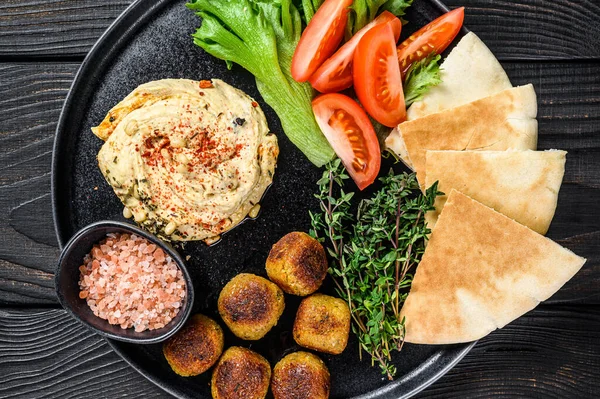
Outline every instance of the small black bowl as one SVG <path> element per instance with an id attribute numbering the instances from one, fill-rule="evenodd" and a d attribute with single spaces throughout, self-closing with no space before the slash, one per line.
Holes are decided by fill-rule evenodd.
<path id="1" fill-rule="evenodd" d="M 112 221 L 101 221 L 89 225 L 77 232 L 65 246 L 60 256 L 55 277 L 55 285 L 58 298 L 62 306 L 78 321 L 95 332 L 105 337 L 126 342 L 144 344 L 150 344 L 160 342 L 173 335 L 185 323 L 191 312 L 194 300 L 194 292 L 192 282 L 183 260 L 173 248 L 153 235 L 127 223 Z M 78 284 L 80 277 L 79 267 L 83 264 L 84 256 L 90 252 L 93 246 L 105 238 L 110 233 L 132 233 L 145 238 L 159 247 L 172 258 L 181 270 L 186 284 L 186 296 L 176 317 L 164 327 L 159 329 L 136 332 L 133 328 L 123 329 L 118 325 L 112 325 L 105 320 L 95 316 L 84 299 L 79 298 L 80 289 Z"/>

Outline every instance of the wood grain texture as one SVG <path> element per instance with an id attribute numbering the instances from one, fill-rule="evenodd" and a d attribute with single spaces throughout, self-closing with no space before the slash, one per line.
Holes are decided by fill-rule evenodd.
<path id="1" fill-rule="evenodd" d="M 487 398 L 494 396 L 560 398 L 566 397 L 595 398 L 600 391 L 600 347 L 596 344 L 600 338 L 600 308 L 596 306 L 581 307 L 564 306 L 539 308 L 485 338 L 446 376 L 418 396 L 424 398 L 448 398 L 451 392 L 453 397 Z M 114 354 L 103 339 L 89 332 L 72 319 L 62 310 L 28 310 L 0 309 L 0 361 L 4 375 L 0 382 L 0 398 L 36 398 L 40 397 L 63 398 L 112 398 L 127 394 L 136 397 L 152 398 L 168 396 L 134 371 Z"/>
<path id="2" fill-rule="evenodd" d="M 597 22 L 597 17 L 600 13 L 600 3 L 596 0 L 553 0 L 521 0 L 517 2 L 510 0 L 494 1 L 492 5 L 486 0 L 447 0 L 446 4 L 451 7 L 467 6 L 467 11 L 465 24 L 479 35 L 502 60 L 555 59 L 600 59 L 600 26 Z M 101 2 L 90 0 L 53 0 L 42 2 L 27 0 L 3 0 L 0 6 L 0 59 L 10 57 L 74 56 L 83 57 L 101 34 L 132 1 L 128 0 L 105 0 Z"/>
<path id="3" fill-rule="evenodd" d="M 496 0 L 492 1 L 472 0 L 443 0 L 449 7 L 454 8 L 462 6 L 466 7 L 465 25 L 481 37 L 500 60 L 520 60 L 543 59 L 550 60 L 567 59 L 600 59 L 600 25 L 597 20 L 600 13 L 600 2 L 596 0 L 518 0 Z"/>
<path id="4" fill-rule="evenodd" d="M 576 151 L 580 152 L 588 151 L 592 153 L 600 149 L 600 62 L 534 62 L 530 63 L 516 62 L 504 62 L 503 65 L 514 86 L 532 83 L 538 96 L 538 115 L 540 140 L 539 145 L 540 149 L 563 148 L 569 151 Z M 566 171 L 570 174 L 567 181 L 576 180 L 581 184 L 587 177 L 587 184 L 600 186 L 598 179 L 594 178 L 600 170 L 587 168 L 588 164 L 581 164 L 576 168 Z"/>
<path id="5" fill-rule="evenodd" d="M 0 59 L 4 56 L 20 57 L 25 56 L 39 57 L 57 55 L 84 56 L 104 31 L 132 1 L 128 0 L 105 0 L 101 1 L 85 0 L 48 0 L 43 2 L 30 0 L 3 0 L 0 4 Z"/>
<path id="6" fill-rule="evenodd" d="M 0 361 L 2 372 L 0 380 L 0 398 L 112 398 L 132 395 L 145 398 L 160 398 L 169 396 L 140 375 L 117 356 L 103 339 L 84 328 L 71 318 L 62 310 L 0 310 Z"/>
<path id="7" fill-rule="evenodd" d="M 5 63 L 0 65 L 0 238 L 0 304 L 56 303 L 53 284 L 53 275 L 58 255 L 51 210 L 50 192 L 50 175 L 52 147 L 56 125 L 64 99 L 79 64 L 61 63 L 31 64 Z"/>
<path id="8" fill-rule="evenodd" d="M 493 397 L 530 398 L 597 398 L 600 394 L 600 347 L 598 343 L 600 331 L 600 310 L 597 306 L 587 307 L 544 307 L 533 311 L 502 329 L 481 340 L 475 347 L 458 365 L 436 383 L 417 397 L 424 398 L 446 398 L 450 397 L 487 398 Z"/>

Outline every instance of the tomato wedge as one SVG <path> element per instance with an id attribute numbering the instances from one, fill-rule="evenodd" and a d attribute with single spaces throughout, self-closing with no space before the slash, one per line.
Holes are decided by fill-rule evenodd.
<path id="1" fill-rule="evenodd" d="M 348 16 L 349 7 L 354 0 L 326 0 L 319 8 L 304 31 L 297 46 L 292 59 L 291 70 L 291 74 L 294 79 L 299 82 L 306 82 L 317 69 L 336 49 L 342 40 Z"/>
<path id="2" fill-rule="evenodd" d="M 402 76 L 404 76 L 412 64 L 426 57 L 432 53 L 441 54 L 455 38 L 462 26 L 464 19 L 464 7 L 460 7 L 443 15 L 422 28 L 399 45 L 397 49 L 398 60 L 401 68 Z"/>
<path id="3" fill-rule="evenodd" d="M 365 111 L 350 97 L 337 93 L 323 94 L 312 101 L 312 106 L 316 119 L 322 131 L 360 190 L 362 190 L 373 183 L 379 173 L 381 162 L 381 155 L 378 140 L 372 125 Z"/>
<path id="4" fill-rule="evenodd" d="M 328 59 L 322 64 L 310 78 L 309 81 L 314 88 L 322 93 L 326 93 L 337 92 L 349 88 L 352 84 L 352 63 L 354 52 L 360 40 L 366 32 L 375 26 L 388 23 L 392 26 L 396 42 L 401 34 L 402 24 L 400 20 L 388 11 L 384 11 L 382 14 L 361 29 L 347 42 L 341 47 Z"/>
<path id="5" fill-rule="evenodd" d="M 389 127 L 394 127 L 406 119 L 406 112 L 402 82 L 397 56 L 393 30 L 388 23 L 371 28 L 360 40 L 353 58 L 353 79 L 355 92 L 362 105 L 371 116 L 380 123 Z"/>

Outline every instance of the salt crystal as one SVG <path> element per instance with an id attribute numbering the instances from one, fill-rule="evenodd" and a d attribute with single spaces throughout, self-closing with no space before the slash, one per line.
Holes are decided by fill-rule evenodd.
<path id="1" fill-rule="evenodd" d="M 136 331 L 161 328 L 168 324 L 181 308 L 181 301 L 185 296 L 185 286 L 181 271 L 164 252 L 154 244 L 136 235 L 120 234 L 111 233 L 106 240 L 94 246 L 90 253 L 85 256 L 79 269 L 81 277 L 79 283 L 81 298 L 86 300 L 94 314 L 124 329 L 134 327 Z"/>
<path id="2" fill-rule="evenodd" d="M 159 262 L 164 262 L 165 258 L 164 252 L 159 248 L 158 247 L 154 253 L 154 255 L 155 259 Z"/>

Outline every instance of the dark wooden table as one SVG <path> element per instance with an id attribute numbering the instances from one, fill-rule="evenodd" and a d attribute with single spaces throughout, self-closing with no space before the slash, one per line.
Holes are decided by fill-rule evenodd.
<path id="1" fill-rule="evenodd" d="M 600 0 L 446 0 L 450 7 L 467 6 L 466 24 L 484 40 L 503 63 L 514 85 L 532 82 L 539 96 L 539 149 L 559 148 L 570 152 L 556 217 L 548 236 L 589 259 L 583 270 L 551 299 L 523 317 L 480 341 L 471 353 L 445 376 L 418 396 L 423 397 L 490 397 L 599 398 L 600 390 Z M 77 324 L 58 306 L 53 287 L 53 272 L 58 253 L 51 214 L 50 191 L 50 162 L 55 129 L 64 98 L 84 56 L 103 31 L 129 4 L 130 0 L 1 0 L 0 9 L 0 397 L 86 397 L 164 397 L 168 396 L 133 370 L 111 350 L 105 341 Z"/>

